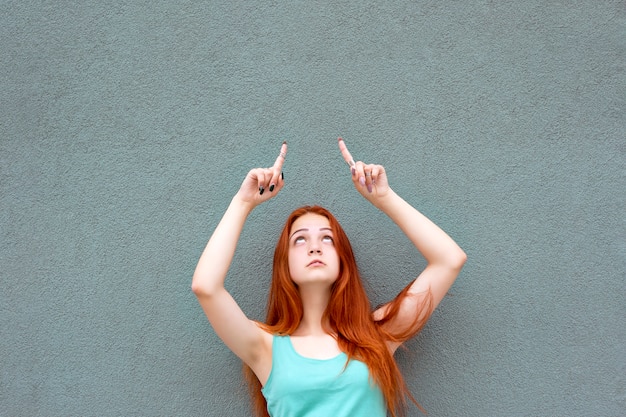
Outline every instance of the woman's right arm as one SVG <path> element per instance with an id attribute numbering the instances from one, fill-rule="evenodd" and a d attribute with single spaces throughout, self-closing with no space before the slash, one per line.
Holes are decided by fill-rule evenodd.
<path id="1" fill-rule="evenodd" d="M 258 368 L 257 364 L 266 357 L 268 346 L 268 334 L 259 328 L 254 321 L 248 319 L 231 295 L 225 289 L 224 282 L 235 252 L 240 235 L 247 217 L 256 206 L 278 194 L 284 184 L 282 176 L 282 167 L 288 146 L 283 142 L 280 154 L 273 167 L 253 169 L 249 172 L 212 235 L 199 260 L 193 276 L 192 289 L 216 333 L 232 351 L 253 369 Z"/>

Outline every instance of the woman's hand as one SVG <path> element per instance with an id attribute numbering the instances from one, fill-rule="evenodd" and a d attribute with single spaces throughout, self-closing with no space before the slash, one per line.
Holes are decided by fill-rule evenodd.
<path id="1" fill-rule="evenodd" d="M 344 159 L 350 167 L 354 186 L 361 195 L 374 204 L 378 201 L 386 196 L 390 190 L 385 170 L 382 165 L 370 164 L 366 164 L 361 161 L 355 162 L 352 156 L 348 150 L 344 141 L 342 138 L 338 138 L 338 142 L 339 148 Z"/>
<path id="2" fill-rule="evenodd" d="M 236 196 L 243 201 L 250 204 L 254 207 L 268 200 L 277 195 L 284 185 L 284 177 L 282 173 L 282 168 L 287 152 L 287 143 L 283 142 L 280 152 L 273 166 L 269 168 L 255 168 L 248 172 Z"/>

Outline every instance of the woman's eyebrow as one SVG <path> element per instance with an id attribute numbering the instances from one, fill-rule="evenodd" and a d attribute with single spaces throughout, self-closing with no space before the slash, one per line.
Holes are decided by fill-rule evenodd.
<path id="1" fill-rule="evenodd" d="M 305 231 L 309 231 L 309 228 L 302 228 L 295 231 L 291 234 L 290 239 L 297 233 L 300 232 Z M 331 231 L 333 230 L 329 227 L 322 227 L 318 229 L 321 231 L 325 230 L 329 231 Z"/>
<path id="2" fill-rule="evenodd" d="M 295 231 L 291 234 L 290 238 L 294 236 L 297 233 L 303 231 L 307 231 L 310 229 L 306 228 L 302 228 L 300 229 L 299 229 Z"/>

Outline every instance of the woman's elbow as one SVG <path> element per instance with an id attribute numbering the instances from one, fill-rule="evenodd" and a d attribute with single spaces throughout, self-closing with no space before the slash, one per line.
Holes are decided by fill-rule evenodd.
<path id="1" fill-rule="evenodd" d="M 462 249 L 458 248 L 458 250 L 454 254 L 450 256 L 449 263 L 449 264 L 452 268 L 457 270 L 461 270 L 467 260 L 467 255 Z"/>
<path id="2" fill-rule="evenodd" d="M 194 276 L 192 280 L 191 287 L 192 292 L 198 297 L 204 297 L 209 296 L 215 293 L 215 290 L 210 287 L 207 283 L 195 276 Z"/>
<path id="3" fill-rule="evenodd" d="M 191 289 L 193 293 L 197 296 L 201 295 L 204 291 L 204 287 L 195 279 L 193 279 L 191 285 Z"/>
<path id="4" fill-rule="evenodd" d="M 195 279 L 193 279 L 191 285 L 191 289 L 192 291 L 196 296 L 203 292 L 202 287 Z"/>

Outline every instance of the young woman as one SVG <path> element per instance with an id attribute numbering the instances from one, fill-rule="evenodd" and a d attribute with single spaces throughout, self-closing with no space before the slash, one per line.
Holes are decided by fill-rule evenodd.
<path id="1" fill-rule="evenodd" d="M 383 166 L 354 161 L 343 140 L 339 137 L 338 144 L 344 160 L 348 163 L 355 188 L 367 200 L 393 220 L 426 259 L 428 266 L 393 300 L 372 311 L 362 283 L 348 238 L 332 214 L 319 206 L 299 208 L 290 215 L 280 236 L 275 251 L 266 323 L 249 320 L 223 285 L 246 219 L 256 206 L 276 196 L 284 186 L 282 170 L 288 146 L 284 143 L 273 167 L 252 169 L 247 175 L 210 239 L 200 258 L 193 277 L 192 288 L 216 333 L 245 364 L 257 415 L 276 417 L 385 417 L 388 411 L 394 417 L 404 413 L 408 399 L 414 402 L 393 357 L 395 350 L 404 342 L 419 332 L 453 283 L 467 259 L 465 253 L 448 235 L 394 192 L 389 186 Z"/>

